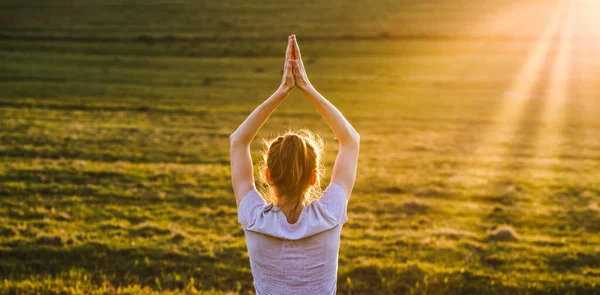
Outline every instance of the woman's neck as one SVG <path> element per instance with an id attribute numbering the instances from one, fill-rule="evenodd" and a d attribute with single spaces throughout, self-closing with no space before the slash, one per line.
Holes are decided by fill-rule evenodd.
<path id="1" fill-rule="evenodd" d="M 290 210 L 288 210 L 282 209 L 287 221 L 289 224 L 293 224 L 297 222 L 301 214 L 303 206 L 302 208 L 300 208 L 296 211 L 292 213 Z"/>
<path id="2" fill-rule="evenodd" d="M 290 206 L 285 203 L 279 203 L 277 206 L 282 210 L 286 217 L 288 223 L 292 224 L 296 222 L 299 218 L 304 207 L 301 202 L 294 208 Z"/>

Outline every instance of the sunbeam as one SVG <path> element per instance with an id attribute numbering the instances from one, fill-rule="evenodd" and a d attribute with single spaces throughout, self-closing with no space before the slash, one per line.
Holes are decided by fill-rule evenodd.
<path id="1" fill-rule="evenodd" d="M 509 90 L 505 92 L 503 103 L 501 103 L 491 127 L 488 130 L 482 137 L 482 139 L 473 154 L 475 162 L 480 161 L 485 157 L 491 155 L 500 156 L 505 151 L 494 151 L 489 149 L 505 143 L 516 136 L 519 127 L 518 123 L 522 116 L 525 103 L 532 98 L 533 90 L 540 78 L 543 67 L 549 57 L 555 36 L 559 30 L 561 21 L 565 10 L 562 1 L 557 9 L 553 14 L 525 60 L 525 63 L 519 72 L 515 77 Z M 477 163 L 473 163 L 467 170 L 467 174 L 477 173 L 474 169 Z"/>
<path id="2" fill-rule="evenodd" d="M 541 122 L 544 126 L 541 133 L 536 134 L 538 138 L 534 148 L 536 157 L 553 157 L 559 150 L 561 138 L 560 130 L 564 122 L 564 110 L 565 104 L 569 96 L 569 84 L 572 78 L 571 75 L 571 57 L 573 37 L 573 7 L 569 6 L 567 9 L 564 22 L 557 47 L 557 52 L 550 75 L 550 82 L 548 86 L 547 96 L 542 98 L 546 100 L 543 106 Z"/>

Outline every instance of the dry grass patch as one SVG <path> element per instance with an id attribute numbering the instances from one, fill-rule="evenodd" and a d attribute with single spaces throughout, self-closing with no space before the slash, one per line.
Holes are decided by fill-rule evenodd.
<path id="1" fill-rule="evenodd" d="M 516 231 L 510 226 L 508 225 L 503 225 L 490 232 L 487 236 L 485 240 L 491 242 L 505 242 L 518 241 L 520 238 Z"/>

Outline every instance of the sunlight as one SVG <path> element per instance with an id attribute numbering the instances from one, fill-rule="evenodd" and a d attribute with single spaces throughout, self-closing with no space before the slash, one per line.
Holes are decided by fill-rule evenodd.
<path id="1" fill-rule="evenodd" d="M 527 59 L 526 63 L 517 76 L 513 85 L 504 95 L 507 99 L 500 113 L 499 118 L 508 120 L 510 122 L 519 117 L 520 112 L 522 109 L 522 103 L 527 99 L 531 98 L 531 92 L 536 83 L 539 79 L 542 68 L 548 57 L 548 54 L 552 46 L 553 38 L 559 30 L 560 18 L 562 14 L 562 10 L 558 10 L 548 24 Z"/>
<path id="2" fill-rule="evenodd" d="M 483 155 L 489 153 L 490 146 L 494 146 L 511 140 L 516 134 L 519 128 L 518 123 L 521 118 L 525 104 L 530 99 L 532 99 L 532 91 L 540 78 L 543 67 L 548 58 L 554 39 L 560 28 L 560 21 L 564 12 L 562 4 L 553 14 L 525 60 L 525 63 L 513 80 L 512 86 L 505 92 L 504 99 L 500 106 L 490 129 L 484 134 L 482 139 L 474 153 L 479 159 Z M 472 166 L 469 172 L 472 172 Z"/>
<path id="3" fill-rule="evenodd" d="M 537 134 L 538 140 L 535 147 L 536 150 L 535 155 L 539 157 L 542 152 L 548 156 L 557 152 L 559 147 L 560 137 L 560 126 L 564 124 L 564 105 L 569 95 L 568 91 L 570 80 L 574 77 L 571 77 L 571 59 L 573 32 L 573 10 L 571 6 L 566 13 L 565 20 L 557 47 L 557 52 L 550 78 L 547 95 L 542 112 L 542 123 L 546 127 L 541 133 Z"/>
<path id="4" fill-rule="evenodd" d="M 573 6 L 578 8 L 578 18 L 583 24 L 578 31 L 581 35 L 586 37 L 591 40 L 595 39 L 600 37 L 600 18 L 598 18 L 598 12 L 600 12 L 600 1 L 596 0 L 573 0 Z"/>
<path id="5" fill-rule="evenodd" d="M 583 42 L 583 48 L 578 48 L 578 51 L 585 54 L 572 57 L 579 60 L 582 68 L 582 76 L 585 80 L 578 86 L 583 97 L 582 101 L 586 103 L 587 108 L 593 109 L 597 102 L 595 98 L 600 97 L 600 92 L 598 90 L 596 77 L 600 76 L 600 66 L 598 66 L 598 60 L 590 57 L 598 56 L 600 53 L 600 19 L 597 15 L 600 8 L 593 9 L 600 4 L 600 2 L 595 2 L 592 4 L 586 1 L 585 5 L 579 6 L 577 19 L 579 24 L 576 33 Z"/>

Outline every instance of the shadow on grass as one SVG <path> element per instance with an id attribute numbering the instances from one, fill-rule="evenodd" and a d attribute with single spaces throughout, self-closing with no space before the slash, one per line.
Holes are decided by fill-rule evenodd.
<path id="1" fill-rule="evenodd" d="M 583 268 L 588 267 L 592 269 L 596 269 L 600 268 L 600 253 L 587 253 L 568 251 L 560 251 L 562 252 L 553 253 L 547 257 L 547 264 L 557 271 L 563 271 L 566 269 L 574 270 Z"/>
<path id="2" fill-rule="evenodd" d="M 573 231 L 579 230 L 583 230 L 590 233 L 600 233 L 600 210 L 596 210 L 588 208 L 575 208 L 564 211 L 560 211 L 554 213 L 557 220 L 562 221 L 565 225 L 563 229 L 567 229 Z"/>
<path id="3" fill-rule="evenodd" d="M 198 254 L 193 252 L 183 253 L 171 250 L 132 247 L 124 249 L 115 249 L 99 243 L 90 243 L 73 247 L 57 247 L 24 243 L 11 244 L 9 249 L 0 249 L 0 278 L 12 280 L 26 279 L 32 276 L 50 276 L 73 271 L 82 272 L 88 275 L 93 282 L 99 285 L 106 281 L 115 286 L 124 286 L 134 284 L 139 284 L 158 289 L 179 289 L 184 288 L 191 278 L 198 282 L 200 288 L 216 288 L 222 290 L 242 289 L 240 291 L 252 289 L 252 277 L 248 266 L 248 260 L 244 249 L 229 249 L 225 252 L 211 256 Z"/>
<path id="4" fill-rule="evenodd" d="M 194 110 L 179 108 L 173 108 L 169 109 L 165 108 L 155 108 L 145 105 L 141 105 L 137 106 L 133 105 L 101 105 L 79 104 L 68 104 L 46 103 L 13 102 L 11 101 L 0 101 L 0 107 L 6 107 L 24 109 L 43 109 L 50 110 L 73 111 L 104 112 L 110 111 L 115 112 L 136 112 L 149 113 L 156 112 L 174 115 L 194 115 L 201 119 L 206 115 L 208 115 L 208 111 L 204 110 Z"/>
<path id="5" fill-rule="evenodd" d="M 89 171 L 57 169 L 25 169 L 23 170 L 11 170 L 7 173 L 0 176 L 0 182 L 5 182 L 16 181 L 30 183 L 48 183 L 77 184 L 81 185 L 115 183 L 119 182 L 123 183 L 132 182 L 138 182 L 144 179 L 140 176 L 118 172 L 108 171 Z"/>
<path id="6" fill-rule="evenodd" d="M 387 267 L 365 266 L 357 267 L 342 278 L 345 282 L 339 290 L 351 289 L 351 293 L 362 294 L 505 294 L 518 292 L 515 288 L 508 286 L 504 286 L 501 281 L 497 281 L 492 277 L 479 273 L 474 273 L 468 270 L 456 271 L 448 273 L 429 273 L 416 264 L 410 264 L 404 267 Z M 344 277 L 351 277 L 349 280 Z"/>
<path id="7" fill-rule="evenodd" d="M 168 205 L 216 208 L 223 206 L 233 206 L 233 198 L 224 198 L 220 193 L 212 194 L 205 194 L 207 189 L 213 191 L 217 190 L 227 194 L 231 189 L 225 181 L 221 187 L 219 179 L 212 177 L 205 177 L 201 183 L 190 183 L 176 174 L 163 173 L 150 175 L 140 175 L 109 171 L 88 171 L 65 169 L 13 169 L 0 176 L 0 203 L 8 206 L 7 214 L 11 218 L 23 220 L 41 219 L 47 216 L 33 212 L 29 208 L 44 206 L 62 208 L 70 207 L 74 203 L 94 207 L 117 204 L 124 207 L 140 207 L 163 204 Z"/>
<path id="8" fill-rule="evenodd" d="M 40 159 L 61 159 L 84 160 L 103 162 L 111 162 L 124 161 L 134 163 L 167 163 L 190 164 L 214 164 L 229 165 L 229 159 L 227 155 L 218 154 L 211 157 L 207 157 L 203 155 L 183 153 L 174 151 L 170 152 L 153 150 L 147 151 L 142 154 L 124 153 L 120 154 L 108 151 L 104 152 L 96 151 L 70 150 L 62 148 L 51 150 L 32 150 L 19 147 L 14 147 L 0 151 L 0 157 Z"/>

